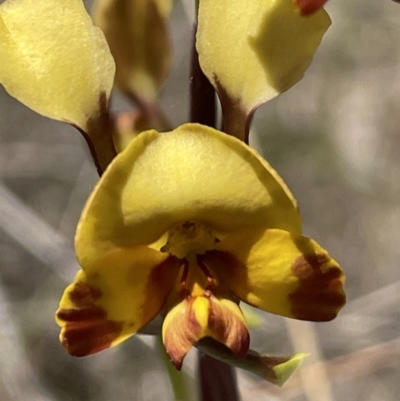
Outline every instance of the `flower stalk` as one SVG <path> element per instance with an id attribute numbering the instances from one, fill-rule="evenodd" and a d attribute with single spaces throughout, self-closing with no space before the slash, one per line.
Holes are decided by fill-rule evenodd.
<path id="1" fill-rule="evenodd" d="M 196 40 L 197 24 L 194 25 L 194 37 L 192 49 L 191 67 L 190 90 L 190 121 L 195 122 L 215 128 L 216 126 L 216 107 L 215 90 L 201 69 L 199 62 L 198 53 L 195 44 Z"/>
<path id="2" fill-rule="evenodd" d="M 98 118 L 88 121 L 87 128 L 87 132 L 81 129 L 77 126 L 75 126 L 82 135 L 86 141 L 99 176 L 101 176 L 107 167 L 115 157 L 117 154 L 112 138 L 112 134 L 114 123 L 108 107 L 107 100 L 104 93 L 99 100 L 100 105 Z"/>

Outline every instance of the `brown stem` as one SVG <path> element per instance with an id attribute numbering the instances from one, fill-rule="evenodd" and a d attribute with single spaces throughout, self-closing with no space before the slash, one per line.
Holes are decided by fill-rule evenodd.
<path id="1" fill-rule="evenodd" d="M 237 107 L 231 104 L 227 107 L 221 102 L 223 116 L 224 120 L 223 127 L 223 131 L 243 141 L 244 143 L 249 144 L 249 137 L 250 125 L 253 115 L 254 111 L 249 115 L 238 103 Z"/>
<path id="2" fill-rule="evenodd" d="M 218 80 L 219 79 L 215 79 L 217 89 L 221 104 L 223 120 L 223 126 L 222 130 L 226 133 L 235 137 L 243 141 L 247 144 L 249 144 L 249 138 L 250 124 L 256 108 L 252 111 L 248 112 L 241 103 L 240 99 L 231 98 L 228 93 Z"/>
<path id="3" fill-rule="evenodd" d="M 106 94 L 102 93 L 99 99 L 99 115 L 88 121 L 86 131 L 85 131 L 79 127 L 75 126 L 81 133 L 85 139 L 87 143 L 99 175 L 100 177 L 102 174 L 117 154 L 114 145 L 112 137 L 113 123 L 110 114 Z"/>
<path id="4" fill-rule="evenodd" d="M 203 401 L 239 401 L 239 397 L 237 393 L 237 389 L 236 376 L 234 370 L 229 365 L 210 356 L 204 353 L 200 352 L 199 353 L 200 398 Z"/>
<path id="5" fill-rule="evenodd" d="M 216 106 L 215 91 L 212 85 L 201 69 L 199 62 L 199 58 L 195 44 L 196 38 L 197 24 L 194 27 L 194 38 L 192 50 L 191 68 L 190 91 L 190 121 L 195 122 L 212 127 L 215 127 L 216 121 Z"/>

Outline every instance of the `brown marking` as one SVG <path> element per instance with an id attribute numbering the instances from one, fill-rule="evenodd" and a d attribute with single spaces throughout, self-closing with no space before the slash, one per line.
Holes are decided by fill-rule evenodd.
<path id="1" fill-rule="evenodd" d="M 171 255 L 161 263 L 152 269 L 149 276 L 148 281 L 150 283 L 156 287 L 159 283 L 163 283 L 167 280 L 173 275 L 175 270 L 178 272 L 179 268 L 183 262 L 176 257 Z"/>
<path id="2" fill-rule="evenodd" d="M 220 100 L 223 117 L 223 132 L 236 137 L 242 140 L 247 144 L 248 144 L 250 125 L 255 109 L 248 111 L 242 104 L 241 99 L 232 97 L 231 95 L 221 83 L 217 74 L 213 73 L 214 84 Z"/>
<path id="3" fill-rule="evenodd" d="M 161 263 L 152 269 L 148 277 L 145 290 L 145 297 L 153 297 L 155 292 L 160 297 L 164 295 L 166 301 L 170 292 L 172 291 L 178 273 L 183 261 L 171 255 Z M 143 304 L 143 316 L 147 316 L 153 319 L 160 311 L 158 310 L 155 311 L 153 305 L 148 302 Z M 166 287 L 166 283 L 170 283 L 170 288 Z M 162 289 L 166 292 L 163 294 L 161 293 Z"/>
<path id="4" fill-rule="evenodd" d="M 301 15 L 306 16 L 311 15 L 316 12 L 323 7 L 327 0 L 296 0 L 297 7 L 299 8 Z"/>
<path id="5" fill-rule="evenodd" d="M 123 326 L 122 322 L 111 321 L 107 319 L 107 311 L 94 303 L 103 295 L 100 289 L 83 282 L 77 282 L 69 294 L 69 298 L 75 307 L 58 310 L 56 315 L 61 321 L 66 322 L 62 331 L 62 344 L 71 355 L 78 356 L 86 356 L 103 350 L 111 346 L 113 341 L 119 336 L 122 330 Z"/>
<path id="6" fill-rule="evenodd" d="M 203 265 L 211 267 L 213 270 L 216 277 L 215 279 L 218 285 L 222 285 L 229 288 L 228 284 L 233 277 L 239 277 L 241 278 L 237 281 L 241 281 L 243 285 L 247 285 L 247 267 L 230 252 L 213 249 L 208 251 L 203 255 L 198 255 L 198 262 L 200 258 L 200 260 Z"/>
<path id="7" fill-rule="evenodd" d="M 117 154 L 112 137 L 112 133 L 114 128 L 114 121 L 109 110 L 109 102 L 105 91 L 100 91 L 98 99 L 98 112 L 91 116 L 87 116 L 86 131 L 81 127 L 69 121 L 66 121 L 76 128 L 83 136 L 88 146 L 99 176 L 101 176 L 107 167 L 116 156 Z"/>
<path id="8" fill-rule="evenodd" d="M 105 319 L 107 315 L 104 309 L 98 306 L 93 305 L 93 306 L 76 309 L 62 309 L 57 312 L 57 317 L 62 320 L 68 322 L 72 322 L 70 321 L 77 322 L 81 321 L 94 320 Z"/>
<path id="9" fill-rule="evenodd" d="M 292 266 L 292 273 L 301 280 L 304 280 L 309 278 L 315 274 L 315 272 L 322 273 L 324 269 L 326 271 L 328 266 L 329 258 L 327 255 L 302 255 L 296 259 Z"/>
<path id="10" fill-rule="evenodd" d="M 218 286 L 218 282 L 217 280 L 211 273 L 204 262 L 203 263 L 204 255 L 197 255 L 196 258 L 197 264 L 204 274 L 206 278 L 207 282 L 207 286 L 206 288 L 207 290 L 211 290 Z"/>
<path id="11" fill-rule="evenodd" d="M 186 303 L 186 307 L 183 313 L 177 314 L 166 329 L 164 340 L 164 345 L 167 353 L 176 369 L 181 371 L 183 360 L 186 355 L 194 344 L 199 340 L 199 336 L 201 331 L 201 327 L 196 318 L 192 305 L 195 298 L 192 298 L 182 301 Z"/>
<path id="12" fill-rule="evenodd" d="M 73 289 L 69 295 L 70 299 L 74 304 L 78 306 L 93 305 L 95 301 L 99 299 L 103 295 L 100 289 L 83 282 L 79 282 L 74 285 Z"/>
<path id="13" fill-rule="evenodd" d="M 196 222 L 192 221 L 186 221 L 182 224 L 182 228 L 187 229 L 192 229 L 196 226 Z"/>
<path id="14" fill-rule="evenodd" d="M 288 296 L 291 304 L 291 311 L 295 318 L 303 320 L 322 321 L 328 321 L 334 319 L 342 306 L 344 305 L 346 298 L 342 287 L 343 275 L 340 268 L 329 263 L 330 259 L 327 255 L 300 255 L 294 262 L 292 268 L 293 275 L 299 279 L 299 287 Z"/>
<path id="15" fill-rule="evenodd" d="M 210 309 L 208 321 L 208 326 L 214 335 L 216 340 L 217 340 L 229 348 L 237 356 L 243 357 L 248 353 L 250 342 L 250 336 L 246 326 L 234 313 L 227 308 L 224 308 L 216 302 L 214 298 L 210 298 Z"/>
<path id="16" fill-rule="evenodd" d="M 188 283 L 187 283 L 189 271 L 189 261 L 186 259 L 184 259 L 183 262 L 183 270 L 182 275 L 180 281 L 180 295 L 181 293 L 182 297 L 186 297 L 190 295 L 190 291 L 188 287 Z"/>
<path id="17" fill-rule="evenodd" d="M 196 342 L 198 341 L 199 335 L 201 331 L 201 327 L 195 316 L 195 312 L 192 306 L 195 299 L 195 297 L 193 297 L 188 301 L 189 303 L 188 313 L 187 326 L 187 336 L 188 340 L 191 344 L 192 345 Z"/>
<path id="18" fill-rule="evenodd" d="M 114 340 L 119 336 L 122 330 L 122 323 L 113 321 L 98 319 L 100 320 L 76 321 L 67 323 L 62 336 L 62 344 L 71 355 L 79 357 L 87 356 L 109 348 Z"/>

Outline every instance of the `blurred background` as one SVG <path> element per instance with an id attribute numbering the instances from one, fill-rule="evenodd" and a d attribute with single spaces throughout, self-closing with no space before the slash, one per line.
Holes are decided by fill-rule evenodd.
<path id="1" fill-rule="evenodd" d="M 400 48 L 400 5 L 388 0 L 329 0 L 327 8 L 333 22 L 303 80 L 287 92 L 260 108 L 256 114 L 251 141 L 287 181 L 298 200 L 302 213 L 306 235 L 311 236 L 330 251 L 346 270 L 348 303 L 336 321 L 320 324 L 298 322 L 262 313 L 261 319 L 252 329 L 252 348 L 264 353 L 281 354 L 302 351 L 311 353 L 303 367 L 280 389 L 244 371 L 237 371 L 242 400 L 305 401 L 398 401 L 400 392 Z M 78 269 L 73 250 L 73 234 L 83 205 L 97 179 L 96 173 L 82 138 L 73 128 L 38 116 L 11 98 L 0 88 L 0 401 L 85 401 L 172 400 L 173 396 L 164 365 L 152 337 L 136 336 L 118 347 L 85 359 L 71 358 L 59 344 L 54 315 L 61 294 Z M 191 27 L 193 15 L 191 0 L 175 1 L 171 24 L 175 53 L 173 70 L 163 89 L 162 102 L 164 109 L 176 126 L 188 120 L 188 86 Z M 192 351 L 184 366 L 184 373 L 192 390 L 191 401 L 196 400 L 195 371 L 195 356 Z M 113 105 L 116 111 L 127 110 L 132 106 L 116 92 Z"/>

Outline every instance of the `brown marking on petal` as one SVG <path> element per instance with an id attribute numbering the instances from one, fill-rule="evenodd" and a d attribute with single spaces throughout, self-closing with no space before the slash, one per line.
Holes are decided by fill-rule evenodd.
<path id="1" fill-rule="evenodd" d="M 69 295 L 70 299 L 74 304 L 78 306 L 91 305 L 97 300 L 101 297 L 102 293 L 100 289 L 83 282 L 79 282 L 74 285 L 73 289 Z"/>
<path id="2" fill-rule="evenodd" d="M 208 321 L 208 327 L 218 341 L 222 343 L 230 349 L 235 355 L 243 357 L 246 355 L 249 349 L 250 342 L 250 338 L 248 330 L 245 324 L 231 311 L 227 308 L 224 308 L 220 305 L 211 297 L 210 309 Z"/>
<path id="3" fill-rule="evenodd" d="M 102 295 L 101 290 L 84 282 L 79 282 L 74 284 L 73 289 L 69 292 L 68 296 L 73 305 L 73 308 L 64 309 L 60 309 L 56 312 L 56 316 L 61 320 L 66 322 L 67 324 L 76 322 L 80 322 L 98 320 L 105 320 L 107 316 L 106 311 L 95 303 Z"/>
<path id="4" fill-rule="evenodd" d="M 230 308 L 223 304 L 213 295 L 211 290 L 206 290 L 203 296 L 194 296 L 188 297 L 181 302 L 181 309 L 178 314 L 175 312 L 174 318 L 169 321 L 164 333 L 164 343 L 166 351 L 175 367 L 180 370 L 184 358 L 192 346 L 205 336 L 211 336 L 229 348 L 237 356 L 244 357 L 247 353 L 249 348 L 250 338 L 246 324 Z M 208 313 L 206 327 L 202 327 L 197 318 L 196 314 L 195 303 L 198 298 L 207 299 Z"/>
<path id="5" fill-rule="evenodd" d="M 301 14 L 301 15 L 306 16 L 311 15 L 316 12 L 323 7 L 327 0 L 295 0 L 298 8 Z"/>
<path id="6" fill-rule="evenodd" d="M 122 323 L 103 319 L 98 320 L 78 321 L 70 322 L 66 324 L 65 329 L 62 334 L 62 344 L 71 355 L 79 357 L 86 356 L 93 354 L 108 348 L 112 345 L 112 343 L 120 334 L 122 330 Z"/>
<path id="7" fill-rule="evenodd" d="M 201 329 L 201 327 L 199 323 L 196 318 L 194 310 L 192 306 L 195 299 L 194 297 L 189 299 L 189 305 L 187 325 L 188 327 L 189 338 L 193 345 L 193 341 L 197 341 L 196 339 L 200 333 Z"/>
<path id="8" fill-rule="evenodd" d="M 215 250 L 216 249 L 205 252 L 201 259 L 202 263 L 209 267 L 213 269 L 218 285 L 226 286 L 233 274 L 236 277 L 240 277 L 240 281 L 242 282 L 243 286 L 247 286 L 247 268 L 245 264 L 238 259 L 231 253 L 227 251 Z"/>
<path id="9" fill-rule="evenodd" d="M 178 268 L 183 262 L 171 254 L 170 256 L 161 263 L 153 268 L 150 273 L 148 280 L 148 284 L 149 283 L 155 286 L 159 283 L 163 283 L 174 271 L 178 272 Z"/>
<path id="10" fill-rule="evenodd" d="M 346 298 L 343 289 L 343 275 L 341 269 L 337 266 L 331 264 L 328 255 L 300 255 L 294 262 L 292 266 L 292 274 L 299 279 L 299 287 L 288 296 L 292 306 L 291 311 L 295 318 L 303 320 L 322 321 L 328 321 L 334 319 L 340 309 L 344 305 Z"/>
<path id="11" fill-rule="evenodd" d="M 181 371 L 183 360 L 190 349 L 199 339 L 201 332 L 201 327 L 196 318 L 195 313 L 192 307 L 195 297 L 189 298 L 183 301 L 186 305 L 185 309 L 180 313 L 176 315 L 167 328 L 164 337 L 164 345 L 167 353 L 176 369 Z"/>
<path id="12" fill-rule="evenodd" d="M 156 291 L 159 295 L 161 291 L 160 289 L 164 289 L 168 292 L 165 295 L 165 301 L 167 301 L 168 294 L 171 291 L 182 263 L 179 259 L 171 255 L 161 263 L 153 268 L 149 274 L 147 282 L 145 292 L 147 297 L 151 297 Z M 150 320 L 155 317 L 154 314 L 154 309 L 152 303 L 144 303 L 143 308 L 143 316 L 149 316 Z M 166 283 L 170 283 L 170 289 L 166 288 Z M 157 310 L 156 314 L 160 312 Z"/>
<path id="13" fill-rule="evenodd" d="M 103 350 L 111 346 L 113 341 L 119 336 L 124 325 L 120 322 L 112 321 L 107 319 L 107 312 L 101 307 L 94 303 L 103 295 L 100 289 L 83 282 L 77 282 L 68 295 L 73 304 L 73 308 L 63 309 L 59 309 L 56 314 L 58 319 L 64 322 L 62 333 L 62 344 L 71 355 L 78 356 L 86 356 Z"/>
<path id="14" fill-rule="evenodd" d="M 67 322 L 71 321 L 76 322 L 81 321 L 94 320 L 105 319 L 107 315 L 104 309 L 98 306 L 93 305 L 88 307 L 83 307 L 79 309 L 62 309 L 56 312 L 57 317 L 62 320 Z"/>
<path id="15" fill-rule="evenodd" d="M 327 271 L 328 267 L 329 257 L 326 255 L 318 255 L 302 255 L 295 260 L 292 266 L 292 273 L 301 280 L 307 279 L 313 276 L 315 272 L 322 273 L 323 270 Z"/>

